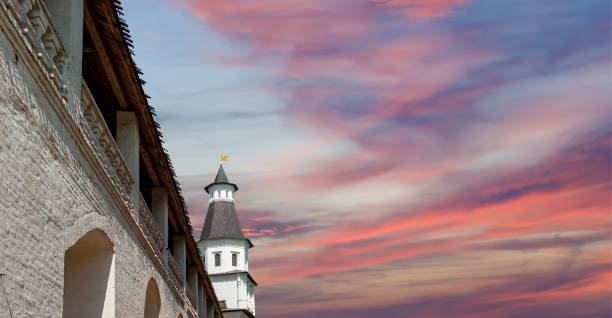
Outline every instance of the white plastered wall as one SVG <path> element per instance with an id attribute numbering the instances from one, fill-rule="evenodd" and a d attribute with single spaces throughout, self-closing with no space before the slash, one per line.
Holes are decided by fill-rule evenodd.
<path id="1" fill-rule="evenodd" d="M 227 184 L 215 184 L 209 188 L 209 202 L 212 202 L 214 200 L 219 200 L 234 201 L 234 192 L 235 188 L 231 185 Z"/>
<path id="2" fill-rule="evenodd" d="M 198 243 L 201 254 L 205 256 L 205 265 L 209 274 L 213 274 L 239 270 L 242 271 L 248 271 L 248 242 L 244 239 L 212 239 L 210 240 L 202 241 Z M 221 253 L 221 266 L 215 266 L 214 253 Z M 232 253 L 239 253 L 237 266 L 232 266 Z"/>
<path id="3" fill-rule="evenodd" d="M 211 282 L 212 282 L 218 299 L 226 301 L 227 308 L 232 309 L 240 308 L 245 309 L 250 307 L 254 308 L 253 304 L 250 303 L 247 292 L 247 286 L 248 276 L 244 273 L 234 273 L 230 274 L 216 276 L 216 275 L 211 276 Z"/>
<path id="4" fill-rule="evenodd" d="M 71 119 L 79 117 L 80 106 L 75 104 L 61 105 L 49 90 L 43 91 L 30 64 L 38 61 L 22 46 L 16 45 L 21 40 L 9 31 L 15 26 L 9 24 L 4 11 L 0 11 L 0 186 L 2 193 L 0 200 L 0 234 L 0 267 L 5 275 L 3 280 L 14 317 L 62 317 L 64 278 L 64 252 L 90 230 L 101 229 L 113 244 L 115 287 L 115 317 L 143 317 L 146 288 L 150 278 L 156 279 L 161 297 L 161 317 L 177 317 L 180 312 L 185 313 L 184 305 L 180 304 L 140 244 L 111 191 L 112 184 L 101 182 L 100 171 L 94 169 L 84 155 L 86 149 L 78 141 L 80 137 L 68 128 Z M 69 116 L 57 111 L 63 107 Z"/>
<path id="5" fill-rule="evenodd" d="M 246 239 L 210 239 L 197 243 L 200 249 L 200 253 L 205 256 L 205 264 L 207 271 L 211 276 L 211 281 L 219 300 L 225 300 L 228 308 L 236 309 L 234 308 L 250 309 L 255 313 L 255 301 L 253 291 L 249 286 L 255 285 L 244 271 L 248 271 L 248 256 L 249 244 Z M 238 266 L 232 266 L 232 253 L 239 252 Z M 221 253 L 221 266 L 215 266 L 215 253 Z M 236 271 L 243 271 L 240 273 L 231 273 Z M 231 274 L 217 275 L 224 273 L 229 273 Z"/>

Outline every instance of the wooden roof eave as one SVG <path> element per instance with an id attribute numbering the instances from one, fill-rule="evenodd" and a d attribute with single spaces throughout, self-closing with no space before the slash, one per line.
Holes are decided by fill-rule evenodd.
<path id="1" fill-rule="evenodd" d="M 205 287 L 215 300 L 215 310 L 221 315 L 221 310 L 213 288 L 200 257 L 199 250 L 193 237 L 192 230 L 186 211 L 183 198 L 178 187 L 174 172 L 161 141 L 160 135 L 145 93 L 142 87 L 143 82 L 138 76 L 138 71 L 131 57 L 131 53 L 124 37 L 127 30 L 122 28 L 122 24 L 119 18 L 120 11 L 119 0 L 94 1 L 85 0 L 85 13 L 86 27 L 97 34 L 99 43 L 103 47 L 96 49 L 106 55 L 105 71 L 113 83 L 113 91 L 119 100 L 121 109 L 131 110 L 135 111 L 139 121 L 140 139 L 140 151 L 147 170 L 150 174 L 155 185 L 166 188 L 168 193 L 169 205 L 172 211 L 176 212 L 174 216 L 180 228 L 186 233 L 187 250 L 192 259 L 196 264 L 201 276 L 206 278 Z M 113 36 L 110 40 L 122 45 L 117 45 L 119 52 L 108 52 L 107 47 L 103 45 L 104 37 Z M 95 4 L 102 10 L 100 14 L 108 20 L 101 23 L 97 23 L 92 9 Z M 118 70 L 128 76 L 117 76 Z M 101 32 L 100 28 L 107 28 L 106 32 Z M 114 61 L 109 60 L 111 55 Z"/>

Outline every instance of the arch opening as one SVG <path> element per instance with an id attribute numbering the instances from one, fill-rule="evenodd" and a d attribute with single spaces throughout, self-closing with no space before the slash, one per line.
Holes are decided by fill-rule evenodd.
<path id="1" fill-rule="evenodd" d="M 110 318 L 115 316 L 115 286 L 114 273 L 115 261 L 112 243 L 106 234 L 98 229 L 94 229 L 83 236 L 72 246 L 66 250 L 64 261 L 64 281 L 63 310 L 62 317 L 66 318 L 79 317 L 97 317 Z"/>
<path id="2" fill-rule="evenodd" d="M 161 300 L 158 287 L 156 281 L 151 277 L 147 286 L 145 303 L 144 318 L 158 318 L 160 313 L 161 305 Z"/>

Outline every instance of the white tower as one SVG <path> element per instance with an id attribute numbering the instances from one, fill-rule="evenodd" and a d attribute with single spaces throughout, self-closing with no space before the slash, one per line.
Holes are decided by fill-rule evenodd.
<path id="1" fill-rule="evenodd" d="M 250 240 L 244 237 L 234 205 L 234 194 L 239 188 L 229 181 L 222 166 L 220 166 L 214 182 L 204 188 L 210 197 L 208 210 L 198 246 L 203 256 L 206 268 L 218 299 L 222 305 L 224 317 L 228 318 L 241 317 L 255 318 L 255 309 L 254 288 L 257 284 L 248 271 L 248 251 L 253 245 Z"/>

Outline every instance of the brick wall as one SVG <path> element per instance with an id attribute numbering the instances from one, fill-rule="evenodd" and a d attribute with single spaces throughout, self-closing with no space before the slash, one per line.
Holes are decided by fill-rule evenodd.
<path id="1" fill-rule="evenodd" d="M 176 317 L 181 313 L 187 317 L 184 307 L 176 298 L 147 255 L 129 223 L 124 219 L 116 200 L 112 200 L 109 190 L 101 181 L 84 154 L 84 150 L 67 129 L 66 122 L 51 105 L 58 101 L 49 90 L 40 85 L 40 76 L 27 64 L 35 62 L 15 40 L 8 27 L 0 22 L 0 272 L 6 274 L 3 280 L 14 317 L 62 317 L 64 252 L 90 230 L 97 228 L 105 232 L 112 242 L 115 255 L 116 317 L 142 317 L 147 283 L 152 276 L 158 284 L 161 298 L 161 317 Z M 8 312 L 3 295 L 0 295 L 0 317 L 8 317 Z M 67 105 L 65 109 L 78 109 L 77 105 Z"/>

